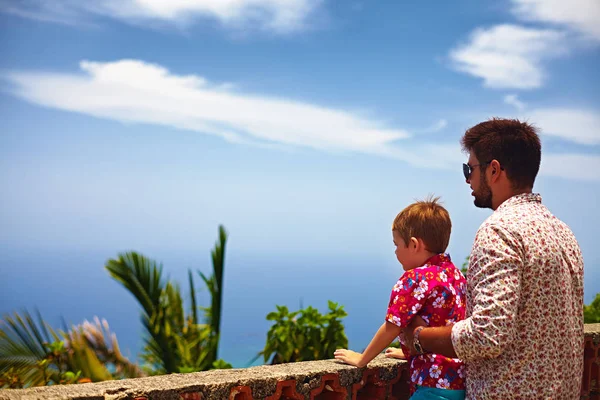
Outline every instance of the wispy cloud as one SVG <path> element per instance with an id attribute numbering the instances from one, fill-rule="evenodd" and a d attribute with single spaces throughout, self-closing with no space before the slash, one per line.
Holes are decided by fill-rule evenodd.
<path id="1" fill-rule="evenodd" d="M 567 1 L 561 0 L 512 0 L 513 6 L 513 13 L 519 18 L 526 21 L 530 21 L 550 23 L 566 27 L 579 32 L 593 40 L 600 41 L 600 2 L 597 0 L 571 0 Z"/>
<path id="2" fill-rule="evenodd" d="M 600 144 L 600 112 L 582 109 L 564 108 L 557 107 L 555 108 L 539 108 L 523 113 L 521 118 L 529 121 L 533 123 L 541 129 L 543 135 L 551 136 L 575 143 L 586 145 L 596 145 Z M 596 172 L 599 177 L 600 173 Z"/>
<path id="3" fill-rule="evenodd" d="M 448 121 L 445 119 L 441 119 L 423 131 L 426 133 L 434 133 L 439 132 L 445 129 L 448 125 Z"/>
<path id="4" fill-rule="evenodd" d="M 109 17 L 131 23 L 137 23 L 141 21 L 155 21 L 178 25 L 186 25 L 197 19 L 204 18 L 216 19 L 226 26 L 236 28 L 257 28 L 279 33 L 288 33 L 298 31 L 307 27 L 308 17 L 318 9 L 323 0 L 156 0 L 98 0 L 92 1 L 70 0 L 0 0 L 0 12 L 11 13 L 24 17 L 46 21 L 73 24 L 97 17 Z"/>
<path id="5" fill-rule="evenodd" d="M 388 127 L 376 119 L 356 116 L 346 111 L 292 100 L 244 93 L 231 89 L 231 85 L 214 84 L 199 76 L 192 75 L 184 76 L 173 74 L 161 66 L 137 60 L 120 60 L 115 62 L 97 62 L 83 61 L 79 64 L 83 74 L 62 74 L 39 72 L 12 72 L 5 76 L 13 85 L 14 94 L 26 100 L 43 106 L 122 121 L 156 124 L 218 135 L 230 141 L 264 145 L 268 144 L 309 147 L 329 151 L 351 151 L 402 157 L 403 152 L 393 146 L 393 142 L 410 137 L 405 130 Z M 418 158 L 412 156 L 407 152 L 404 158 L 417 162 Z"/>
<path id="6" fill-rule="evenodd" d="M 516 106 L 520 111 L 519 119 L 530 122 L 539 129 L 542 137 L 552 137 L 559 140 L 588 146 L 595 146 L 600 144 L 600 112 L 587 109 L 580 109 L 564 107 L 540 108 L 535 108 L 525 111 L 525 104 L 520 101 L 516 95 L 506 95 L 505 102 Z M 600 156 L 597 152 L 585 154 L 571 152 L 562 154 L 543 151 L 542 156 L 542 164 L 540 170 L 540 175 L 559 177 L 574 180 L 591 181 L 600 182 Z"/>
<path id="7" fill-rule="evenodd" d="M 514 106 L 517 110 L 522 111 L 524 110 L 526 106 L 523 102 L 519 100 L 517 95 L 515 94 L 509 94 L 504 97 L 504 103 Z"/>
<path id="8" fill-rule="evenodd" d="M 553 58 L 567 55 L 572 49 L 581 47 L 585 41 L 600 42 L 600 2 L 596 0 L 512 0 L 512 12 L 519 20 L 538 25 L 534 27 L 514 24 L 502 24 L 484 28 L 480 27 L 472 32 L 468 41 L 450 50 L 451 65 L 457 70 L 482 79 L 486 87 L 497 89 L 533 89 L 542 87 L 547 78 L 544 63 Z"/>
<path id="9" fill-rule="evenodd" d="M 505 115 L 495 115 L 497 117 L 514 118 L 528 122 L 538 128 L 543 141 L 542 160 L 540 175 L 544 176 L 565 178 L 571 180 L 600 182 L 600 147 L 595 147 L 600 145 L 600 110 L 582 108 L 578 109 L 566 107 L 535 107 L 528 105 L 525 110 L 509 116 Z M 468 118 L 460 121 L 461 126 L 469 127 L 494 116 L 491 111 L 484 114 L 472 115 Z M 559 146 L 548 146 L 544 145 L 548 139 L 554 141 Z M 585 167 L 585 172 L 579 169 Z"/>
<path id="10" fill-rule="evenodd" d="M 578 180 L 600 182 L 600 174 L 597 172 L 600 171 L 600 156 L 596 155 L 576 154 L 547 154 L 543 153 L 540 169 L 540 174 L 543 175 L 565 178 L 571 180 Z"/>
<path id="11" fill-rule="evenodd" d="M 130 123 L 154 124 L 219 136 L 233 143 L 289 149 L 312 148 L 319 151 L 361 153 L 398 159 L 420 168 L 454 169 L 464 160 L 458 142 L 442 143 L 414 138 L 404 129 L 389 126 L 378 119 L 362 115 L 356 115 L 343 109 L 327 107 L 285 98 L 245 93 L 229 83 L 214 83 L 196 75 L 177 75 L 161 66 L 137 60 L 121 60 L 113 62 L 81 61 L 79 73 L 9 72 L 2 77 L 10 83 L 12 93 L 25 100 L 46 107 Z M 600 140 L 596 127 L 600 125 L 597 114 L 565 109 L 536 109 L 523 116 L 540 127 L 544 134 L 554 135 L 562 139 L 581 143 L 598 144 Z M 545 174 L 557 176 L 566 175 L 554 162 L 562 162 L 564 156 L 543 154 L 547 160 Z M 446 128 L 447 120 L 441 120 L 429 129 L 440 130 Z M 570 175 L 571 179 L 595 180 L 585 175 Z M 583 156 L 587 163 L 596 162 L 594 156 Z M 576 154 L 569 157 L 580 157 Z"/>
<path id="12" fill-rule="evenodd" d="M 543 60 L 565 54 L 567 50 L 565 40 L 567 35 L 563 32 L 551 29 L 536 29 L 507 24 L 495 26 L 487 29 L 480 28 L 474 31 L 467 43 L 456 48 L 450 52 L 450 58 L 455 69 L 484 80 L 484 86 L 497 89 L 509 88 L 514 89 L 531 89 L 541 87 L 545 78 L 545 73 L 542 67 Z"/>

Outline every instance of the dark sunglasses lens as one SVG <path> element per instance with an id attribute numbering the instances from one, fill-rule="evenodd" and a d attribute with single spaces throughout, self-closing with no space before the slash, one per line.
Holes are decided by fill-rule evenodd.
<path id="1" fill-rule="evenodd" d="M 468 165 L 467 164 L 463 164 L 463 172 L 465 179 L 469 179 L 470 175 L 470 169 Z"/>

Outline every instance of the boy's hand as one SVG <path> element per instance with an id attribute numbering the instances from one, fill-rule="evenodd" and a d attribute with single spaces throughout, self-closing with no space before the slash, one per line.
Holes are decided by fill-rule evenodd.
<path id="1" fill-rule="evenodd" d="M 340 360 L 351 365 L 363 368 L 366 364 L 362 362 L 362 354 L 350 350 L 344 349 L 339 349 L 334 352 L 334 358 Z"/>
<path id="2" fill-rule="evenodd" d="M 385 350 L 385 357 L 389 358 L 406 359 L 407 359 L 407 357 L 400 348 L 394 348 L 390 347 Z"/>

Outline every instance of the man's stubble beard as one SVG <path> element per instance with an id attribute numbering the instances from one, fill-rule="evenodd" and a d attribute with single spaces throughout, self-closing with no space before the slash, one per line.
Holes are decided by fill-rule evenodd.
<path id="1" fill-rule="evenodd" d="M 488 208 L 492 209 L 492 194 L 491 189 L 488 184 L 485 174 L 481 174 L 482 179 L 478 190 L 474 192 L 474 205 L 479 208 Z"/>

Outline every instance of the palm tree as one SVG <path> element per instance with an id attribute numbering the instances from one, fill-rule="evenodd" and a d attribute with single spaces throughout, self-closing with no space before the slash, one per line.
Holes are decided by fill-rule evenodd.
<path id="1" fill-rule="evenodd" d="M 158 265 L 153 261 L 135 252 L 129 252 L 123 254 L 119 254 L 117 259 L 110 259 L 105 267 L 113 278 L 124 286 L 136 299 L 142 308 L 142 322 L 148 335 L 145 340 L 146 344 L 143 359 L 156 368 L 157 372 L 167 373 L 178 372 L 177 367 L 180 362 L 177 355 L 174 341 L 170 340 L 171 332 L 171 321 L 175 319 L 171 311 L 176 308 L 176 302 L 168 301 L 169 297 L 176 297 L 179 293 L 174 291 L 171 285 L 165 283 L 162 277 L 162 265 Z"/>
<path id="2" fill-rule="evenodd" d="M 24 310 L 22 314 L 15 312 L 11 315 L 6 315 L 0 322 L 0 387 L 25 387 L 64 383 L 70 383 L 139 377 L 143 375 L 142 371 L 134 364 L 130 362 L 120 353 L 116 336 L 110 332 L 107 322 L 96 319 L 95 325 L 86 321 L 83 325 L 73 327 L 58 332 L 42 319 L 41 315 L 37 310 L 37 323 L 28 312 Z M 110 337 L 110 345 L 105 339 Z"/>
<path id="3" fill-rule="evenodd" d="M 211 304 L 210 311 L 207 310 L 207 319 L 210 326 L 215 344 L 212 348 L 210 358 L 214 363 L 218 358 L 218 345 L 220 334 L 220 326 L 222 302 L 223 275 L 225 252 L 225 247 L 227 239 L 227 233 L 223 226 L 219 226 L 219 237 L 211 254 L 213 266 L 213 275 L 208 279 L 200 270 L 198 272 L 208 288 L 211 295 Z M 190 281 L 193 294 L 193 282 L 190 274 Z"/>
<path id="4" fill-rule="evenodd" d="M 227 234 L 223 227 L 219 225 L 219 238 L 212 253 L 213 265 L 213 274 L 209 277 L 198 271 L 210 292 L 212 300 L 210 308 L 204 308 L 207 324 L 200 323 L 197 310 L 195 289 L 192 272 L 188 270 L 188 281 L 191 299 L 191 312 L 186 315 L 179 285 L 162 277 L 162 265 L 136 252 L 119 253 L 118 258 L 108 260 L 106 267 L 110 275 L 134 296 L 142 308 L 142 322 L 146 331 L 144 351 L 142 357 L 150 373 L 157 374 L 208 370 L 215 367 L 223 368 L 231 365 L 217 359 L 221 310 L 224 258 L 224 253 Z"/>

